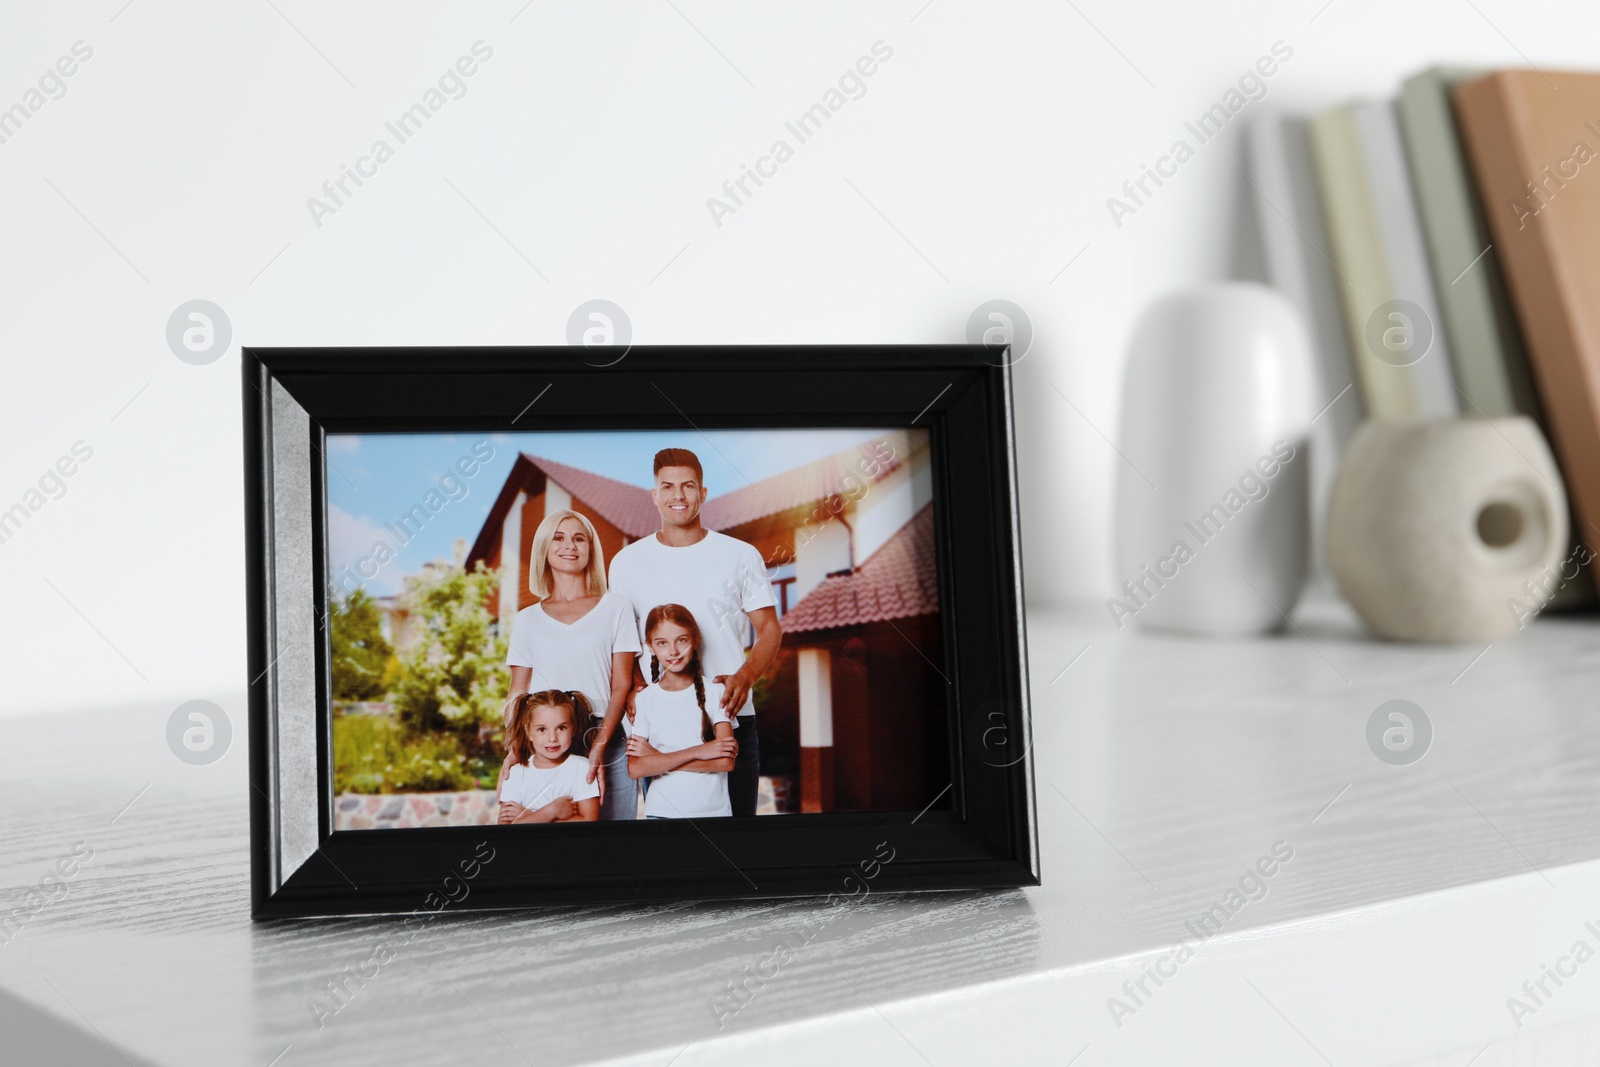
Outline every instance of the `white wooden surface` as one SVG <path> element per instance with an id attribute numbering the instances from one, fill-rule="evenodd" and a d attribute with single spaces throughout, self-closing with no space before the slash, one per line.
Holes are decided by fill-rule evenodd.
<path id="1" fill-rule="evenodd" d="M 1576 941 L 1600 914 L 1600 625 L 1549 618 L 1489 651 L 1371 644 L 1335 609 L 1313 607 L 1296 617 L 1302 635 L 1223 643 L 1113 630 L 1102 614 L 1035 614 L 1030 618 L 1044 886 L 1024 892 L 875 897 L 838 912 L 720 1031 L 710 1002 L 823 907 L 810 902 L 614 907 L 445 918 L 402 950 L 319 1030 L 308 1002 L 335 973 L 361 964 L 395 927 L 384 919 L 250 923 L 241 697 L 225 706 L 235 716 L 236 748 L 210 768 L 181 765 L 165 747 L 166 705 L 22 718 L 0 723 L 0 908 L 6 910 L 80 839 L 95 850 L 65 897 L 34 916 L 0 952 L 0 1062 L 39 1033 L 63 1061 L 179 1065 L 523 1063 L 747 1064 L 1020 1062 L 1097 1064 L 1166 1062 L 1307 1064 L 1466 1063 L 1488 1043 L 1517 1033 L 1505 1001 Z M 1267 889 L 1118 1027 L 1106 1003 L 1154 962 L 1278 840 L 1295 850 Z M 1397 696 L 1417 702 L 1434 721 L 1433 749 L 1417 765 L 1392 768 L 1367 750 L 1364 725 L 1376 705 Z M 1582 1019 L 1600 1013 L 1600 962 L 1589 963 L 1523 1029 L 1594 1036 Z M 1496 1045 L 1475 1066 L 1514 1062 Z"/>

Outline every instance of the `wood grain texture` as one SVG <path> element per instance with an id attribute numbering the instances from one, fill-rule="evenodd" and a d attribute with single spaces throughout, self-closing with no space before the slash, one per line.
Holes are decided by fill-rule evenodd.
<path id="1" fill-rule="evenodd" d="M 1344 928 L 1327 950 L 1356 937 L 1375 914 L 1409 926 L 1462 895 L 1437 892 L 1465 885 L 1488 913 L 1570 881 L 1567 865 L 1600 857 L 1599 627 L 1549 619 L 1482 654 L 1475 648 L 1382 645 L 1363 640 L 1348 617 L 1313 599 L 1285 637 L 1205 642 L 1111 626 L 1101 614 L 1030 617 L 1044 885 L 1034 891 L 885 897 L 832 909 L 810 901 L 581 908 L 509 914 L 446 915 L 392 955 L 320 1029 L 310 1004 L 328 981 L 401 937 L 396 920 L 348 919 L 253 924 L 249 921 L 243 748 L 210 767 L 183 766 L 164 747 L 165 706 L 0 722 L 0 906 L 8 911 L 77 840 L 95 849 L 63 898 L 45 906 L 0 947 L 0 990 L 46 1016 L 151 1064 L 267 1064 L 289 1047 L 278 1064 L 629 1063 L 714 1062 L 798 1063 L 827 1044 L 861 1033 L 879 1063 L 970 1062 L 931 1036 L 933 1021 L 899 1039 L 889 1019 L 956 1019 L 995 1049 L 1042 1034 L 1067 1058 L 1090 1042 L 1103 1062 L 1136 1062 L 1142 1042 L 1188 1033 L 1181 1008 L 1215 983 L 1198 977 L 1121 1030 L 1104 1013 L 1132 956 L 1168 948 L 1280 840 L 1295 853 L 1203 952 L 1216 962 L 1278 955 L 1289 976 L 1315 959 L 1270 947 Z M 1433 749 L 1413 767 L 1382 764 L 1366 747 L 1365 722 L 1377 704 L 1399 696 L 1421 705 L 1435 724 Z M 1323 1043 L 1364 1024 L 1339 1006 L 1357 991 L 1329 988 L 1293 1007 L 1297 1024 Z M 713 1002 L 783 941 L 793 952 L 720 1029 Z M 1048 989 L 1081 989 L 1085 1022 L 1036 1007 Z M 956 1003 L 1002 1018 L 1026 1005 L 1031 1021 L 988 1035 Z M 1232 1025 L 1241 1039 L 1282 1022 L 1261 1009 Z M 1456 1039 L 1429 1048 L 1391 1047 L 1391 1061 L 1454 1047 Z M 1505 995 L 1527 975 L 1505 973 Z"/>

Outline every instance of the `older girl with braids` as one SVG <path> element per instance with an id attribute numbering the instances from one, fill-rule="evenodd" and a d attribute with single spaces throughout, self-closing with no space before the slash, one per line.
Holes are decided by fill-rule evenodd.
<path id="1" fill-rule="evenodd" d="M 722 685 L 705 679 L 700 659 L 701 633 L 690 610 L 678 604 L 664 604 L 650 610 L 643 629 L 651 659 L 652 684 L 636 695 L 636 714 L 627 744 L 628 772 L 632 778 L 652 778 L 645 801 L 646 818 L 700 818 L 732 815 L 727 780 L 737 751 L 732 723 L 721 709 Z"/>

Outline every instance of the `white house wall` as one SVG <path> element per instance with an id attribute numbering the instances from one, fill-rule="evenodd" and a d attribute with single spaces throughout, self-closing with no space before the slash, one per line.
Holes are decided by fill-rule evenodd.
<path id="1" fill-rule="evenodd" d="M 572 498 L 570 492 L 547 477 L 546 481 L 544 517 L 563 510 L 572 510 Z"/>
<path id="2" fill-rule="evenodd" d="M 855 529 L 855 565 L 859 565 L 892 537 L 933 498 L 929 449 L 921 448 L 912 454 L 907 461 L 880 482 L 873 484 L 845 515 Z"/>
<path id="3" fill-rule="evenodd" d="M 502 633 L 509 635 L 518 609 L 522 572 L 520 564 L 520 549 L 522 513 L 527 499 L 526 493 L 519 491 L 507 513 L 501 534 L 499 602 L 499 624 Z"/>
<path id="4" fill-rule="evenodd" d="M 801 648 L 797 658 L 797 673 L 799 704 L 800 743 L 803 748 L 827 748 L 833 746 L 833 702 L 831 682 L 831 655 L 827 649 Z"/>
<path id="5" fill-rule="evenodd" d="M 795 582 L 790 591 L 789 603 L 792 607 L 819 585 L 829 573 L 849 568 L 852 564 L 850 534 L 845 522 L 831 518 L 825 523 L 807 525 L 795 530 Z M 846 509 L 846 522 L 853 522 Z"/>

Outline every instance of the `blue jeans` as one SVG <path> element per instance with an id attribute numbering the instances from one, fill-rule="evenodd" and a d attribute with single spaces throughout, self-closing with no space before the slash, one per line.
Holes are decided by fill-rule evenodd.
<path id="1" fill-rule="evenodd" d="M 604 793 L 600 815 L 601 821 L 633 820 L 637 818 L 638 786 L 635 780 L 629 777 L 626 750 L 626 736 L 619 725 L 607 747 L 604 766 Z M 596 717 L 595 722 L 597 726 L 600 720 Z"/>
<path id="2" fill-rule="evenodd" d="M 733 770 L 729 774 L 728 783 L 731 812 L 733 817 L 755 816 L 759 791 L 760 763 L 759 740 L 755 715 L 741 715 L 735 719 L 734 738 L 739 747 Z"/>

